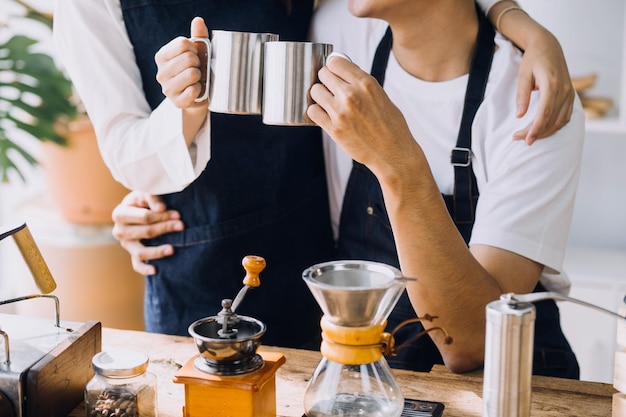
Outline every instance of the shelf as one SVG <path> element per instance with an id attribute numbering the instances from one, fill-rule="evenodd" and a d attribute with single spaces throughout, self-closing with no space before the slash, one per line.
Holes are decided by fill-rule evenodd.
<path id="1" fill-rule="evenodd" d="M 586 131 L 589 133 L 610 134 L 619 135 L 626 135 L 626 125 L 623 121 L 616 118 L 605 118 L 601 119 L 587 120 L 586 123 Z"/>

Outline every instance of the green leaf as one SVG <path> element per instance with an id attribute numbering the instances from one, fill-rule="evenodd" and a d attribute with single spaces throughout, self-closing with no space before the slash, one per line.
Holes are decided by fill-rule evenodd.
<path id="1" fill-rule="evenodd" d="M 16 130 L 42 141 L 51 141 L 62 145 L 67 141 L 54 129 L 59 121 L 71 119 L 76 116 L 77 110 L 71 99 L 73 91 L 71 81 L 59 70 L 51 56 L 31 50 L 39 41 L 23 35 L 15 35 L 0 45 L 0 84 L 0 88 L 13 91 L 6 94 L 0 94 L 0 143 L 0 180 L 9 181 L 11 171 L 15 172 L 24 182 L 24 176 L 19 170 L 16 158 L 21 158 L 32 166 L 37 163 L 34 157 L 20 146 L 16 137 L 11 137 Z M 27 11 L 27 18 L 44 22 L 48 17 L 23 4 Z"/>

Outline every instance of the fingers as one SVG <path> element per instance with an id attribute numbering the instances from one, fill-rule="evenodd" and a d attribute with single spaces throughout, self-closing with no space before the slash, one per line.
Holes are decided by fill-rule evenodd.
<path id="1" fill-rule="evenodd" d="M 155 275 L 157 271 L 156 267 L 152 265 L 138 261 L 131 257 L 131 263 L 133 270 L 139 274 L 144 276 L 148 276 Z"/>
<path id="2" fill-rule="evenodd" d="M 525 141 L 530 145 L 536 141 L 540 137 L 545 137 L 547 132 L 548 126 L 552 126 L 554 122 L 555 103 L 556 99 L 555 95 L 550 95 L 543 93 L 545 94 L 540 94 L 540 100 L 538 110 L 535 118 L 529 128 L 525 138 Z"/>
<path id="3" fill-rule="evenodd" d="M 191 22 L 191 26 L 190 33 L 191 37 L 208 38 L 209 36 L 209 32 L 203 18 L 199 17 L 195 17 Z"/>
<path id="4" fill-rule="evenodd" d="M 531 73 L 527 73 L 522 66 L 518 79 L 516 101 L 516 117 L 520 118 L 524 116 L 528 110 L 531 94 L 534 89 L 534 79 Z"/>
<path id="5" fill-rule="evenodd" d="M 539 100 L 537 113 L 532 123 L 521 130 L 514 133 L 513 138 L 517 140 L 524 140 L 530 145 L 537 140 L 551 135 L 568 123 L 571 117 L 575 95 L 568 69 L 562 50 L 558 41 L 551 33 L 545 31 L 544 36 L 540 36 L 537 40 L 527 47 L 522 58 L 518 80 L 518 85 L 516 102 L 517 106 L 517 118 L 526 115 L 529 107 L 530 97 L 533 90 L 539 90 Z"/>
<path id="6" fill-rule="evenodd" d="M 168 233 L 180 231 L 184 229 L 184 225 L 180 218 L 180 214 L 174 210 L 167 210 L 160 198 L 142 193 L 131 193 L 125 197 L 121 203 L 114 208 L 112 216 L 114 223 L 112 234 L 125 247 L 133 244 L 126 241 L 136 241 L 153 238 Z M 157 210 L 152 210 L 153 206 Z"/>
<path id="7" fill-rule="evenodd" d="M 160 259 L 170 256 L 175 252 L 171 245 L 163 245 L 151 247 L 149 246 L 145 246 L 138 241 L 125 241 L 120 243 L 124 249 L 128 251 L 131 256 L 131 261 L 133 269 L 138 273 L 145 276 L 156 274 L 156 266 L 146 263 L 146 262 L 151 260 Z"/>
<path id="8" fill-rule="evenodd" d="M 536 116 L 532 123 L 524 129 L 516 132 L 512 135 L 514 140 L 525 140 L 528 145 L 532 145 L 537 140 L 550 136 L 559 130 L 569 122 L 573 111 L 573 102 L 576 94 L 565 85 L 560 87 L 560 90 L 556 90 L 557 87 L 539 86 L 540 94 L 539 104 Z M 552 95 L 549 91 L 555 91 Z M 561 94 L 557 93 L 561 90 Z"/>
<path id="9" fill-rule="evenodd" d="M 112 219 L 115 224 L 115 228 L 121 228 L 134 225 L 148 225 L 161 222 L 176 221 L 180 222 L 180 214 L 174 210 L 167 210 L 166 207 L 159 198 L 143 194 L 135 194 L 131 193 L 124 198 L 122 202 L 115 207 L 112 213 Z"/>
<path id="10" fill-rule="evenodd" d="M 114 208 L 112 217 L 114 221 L 112 234 L 119 241 L 121 246 L 130 253 L 133 270 L 142 275 L 152 275 L 156 273 L 156 268 L 152 265 L 147 264 L 146 261 L 162 258 L 173 255 L 174 249 L 172 245 L 149 246 L 143 245 L 142 240 L 159 236 L 164 234 L 183 230 L 184 226 L 177 211 L 168 210 L 160 197 L 138 192 L 131 192 Z"/>
<path id="11" fill-rule="evenodd" d="M 149 221 L 144 224 L 130 223 L 126 223 L 118 220 L 113 227 L 112 234 L 118 241 L 150 239 L 169 233 L 181 231 L 184 229 L 184 224 L 179 220 L 160 220 L 150 223 Z"/>
<path id="12" fill-rule="evenodd" d="M 142 198 L 147 202 L 147 206 L 151 211 L 158 212 L 164 212 L 168 209 L 160 196 L 148 194 L 144 194 Z"/>
<path id="13" fill-rule="evenodd" d="M 318 74 L 320 83 L 313 86 L 311 90 L 311 95 L 315 102 L 329 115 L 338 114 L 332 110 L 352 94 L 351 84 L 355 86 L 362 82 L 361 78 L 363 73 L 360 68 L 348 60 L 339 56 L 335 56 L 328 60 L 326 66 L 321 68 Z M 314 108 L 312 111 L 316 115 L 320 109 Z"/>
<path id="14" fill-rule="evenodd" d="M 201 61 L 198 55 L 198 49 L 194 43 L 188 39 L 184 38 L 180 38 L 171 42 L 174 42 L 170 46 L 172 50 L 167 52 L 167 56 L 173 55 L 172 57 L 163 59 L 155 58 L 157 62 L 157 80 L 161 85 L 162 92 L 167 97 L 179 108 L 186 108 L 196 104 L 194 101 L 200 94 L 203 88 L 202 82 L 203 78 L 201 67 Z"/>
<path id="15" fill-rule="evenodd" d="M 206 65 L 208 57 L 198 55 L 206 52 L 205 45 L 200 43 L 196 44 L 187 38 L 179 37 L 171 41 L 160 49 L 155 55 L 155 61 L 157 65 L 157 72 L 156 79 L 161 85 L 163 94 L 179 108 L 185 108 L 200 105 L 194 101 L 200 96 L 206 82 Z M 208 30 L 202 18 L 197 17 L 192 20 L 190 31 L 192 37 L 208 38 Z"/>
<path id="16" fill-rule="evenodd" d="M 139 207 L 148 208 L 154 211 L 161 212 L 165 211 L 167 208 L 163 202 L 160 196 L 152 195 L 144 192 L 136 191 L 132 191 L 126 195 L 118 206 L 117 208 L 125 206 L 132 206 Z"/>

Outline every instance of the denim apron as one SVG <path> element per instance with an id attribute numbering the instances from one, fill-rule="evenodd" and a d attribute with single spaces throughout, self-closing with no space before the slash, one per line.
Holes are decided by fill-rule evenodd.
<path id="1" fill-rule="evenodd" d="M 271 345 L 318 348 L 320 310 L 302 279 L 302 271 L 313 264 L 331 259 L 334 251 L 320 130 L 316 127 L 280 127 L 264 125 L 260 117 L 211 113 L 211 159 L 201 176 L 183 191 L 162 196 L 168 207 L 179 211 L 187 229 L 145 241 L 147 245 L 171 244 L 176 248 L 173 256 L 152 262 L 158 270 L 156 275 L 146 277 L 145 320 L 147 331 L 187 336 L 187 328 L 195 320 L 217 314 L 224 298 L 234 298 L 241 288 L 245 272 L 241 264 L 242 258 L 249 254 L 264 256 L 268 267 L 260 274 L 261 286 L 248 293 L 236 313 L 260 319 L 268 326 L 262 342 Z M 195 15 L 203 17 L 209 29 L 278 33 L 281 40 L 306 40 L 313 8 L 313 0 L 292 0 L 290 8 L 276 0 L 121 0 L 124 19 L 142 76 L 144 93 L 153 109 L 164 99 L 155 77 L 156 69 L 154 55 L 159 48 L 177 36 L 189 36 L 190 22 Z"/>
<path id="2" fill-rule="evenodd" d="M 393 234 L 384 204 L 381 188 L 375 176 L 363 165 L 355 161 L 345 194 L 339 228 L 338 255 L 339 259 L 361 259 L 382 262 L 399 267 Z M 454 167 L 455 183 L 453 195 L 443 195 L 449 213 L 466 243 L 470 240 L 479 193 L 471 162 L 471 129 L 475 114 L 483 99 L 495 47 L 493 26 L 479 10 L 479 30 L 477 44 L 470 70 L 463 111 L 456 146 L 451 152 L 451 162 Z M 578 378 L 578 365 L 575 357 L 561 330 L 558 308 L 553 300 L 535 303 L 537 314 L 535 333 L 534 374 Z M 387 358 L 392 367 L 422 371 L 429 371 L 433 365 L 443 363 L 440 353 L 430 338 L 425 336 L 409 344 L 394 357 Z M 392 34 L 389 28 L 377 48 L 372 67 L 371 74 L 383 85 L 387 63 L 392 44 Z M 405 290 L 389 318 L 387 331 L 391 331 L 402 322 L 416 316 Z M 395 336 L 398 345 L 423 330 L 422 324 L 404 326 Z M 539 283 L 534 291 L 546 291 Z"/>

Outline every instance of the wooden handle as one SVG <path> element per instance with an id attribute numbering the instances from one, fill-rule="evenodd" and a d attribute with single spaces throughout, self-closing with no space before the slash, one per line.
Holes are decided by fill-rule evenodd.
<path id="1" fill-rule="evenodd" d="M 27 226 L 25 224 L 12 233 L 13 237 L 23 257 L 33 276 L 37 286 L 43 294 L 47 294 L 53 291 L 56 287 L 56 283 Z"/>
<path id="2" fill-rule="evenodd" d="M 266 262 L 264 258 L 259 256 L 252 255 L 248 255 L 243 258 L 242 264 L 246 272 L 246 276 L 244 277 L 243 284 L 247 286 L 254 287 L 259 287 L 260 285 L 259 273 L 264 270 L 266 266 Z"/>

